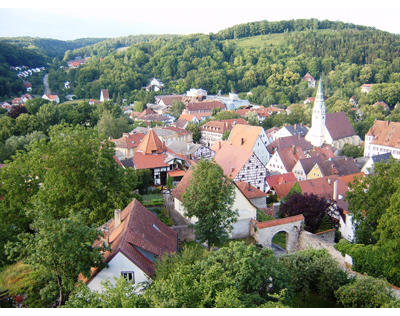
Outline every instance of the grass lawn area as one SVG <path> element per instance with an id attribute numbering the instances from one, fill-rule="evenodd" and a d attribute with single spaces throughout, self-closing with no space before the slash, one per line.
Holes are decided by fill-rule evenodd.
<path id="1" fill-rule="evenodd" d="M 279 232 L 273 237 L 272 242 L 273 243 L 284 249 L 286 249 L 286 239 L 287 237 L 285 232 Z"/>
<path id="2" fill-rule="evenodd" d="M 152 193 L 150 194 L 142 195 L 143 201 L 150 201 L 156 199 L 163 199 L 163 197 L 161 193 Z"/>
<path id="3" fill-rule="evenodd" d="M 271 45 L 278 45 L 284 42 L 285 40 L 286 34 L 282 33 L 278 34 L 275 34 L 261 35 L 233 40 L 228 40 L 233 42 L 237 45 L 242 48 L 261 48 L 268 47 Z"/>

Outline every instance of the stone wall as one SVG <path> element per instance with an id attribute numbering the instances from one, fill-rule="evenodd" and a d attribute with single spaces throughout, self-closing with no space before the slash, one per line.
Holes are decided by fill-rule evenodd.
<path id="1" fill-rule="evenodd" d="M 339 264 L 342 269 L 347 270 L 345 259 L 338 250 L 337 251 L 334 247 L 335 244 L 333 242 L 329 242 L 325 240 L 320 237 L 309 232 L 303 230 L 300 234 L 299 239 L 299 250 L 305 250 L 309 248 L 318 249 L 326 249 L 329 253 Z"/>
<path id="2" fill-rule="evenodd" d="M 321 232 L 315 234 L 315 235 L 326 241 L 330 243 L 334 243 L 335 239 L 335 234 L 336 230 L 335 229 L 332 229 Z"/>

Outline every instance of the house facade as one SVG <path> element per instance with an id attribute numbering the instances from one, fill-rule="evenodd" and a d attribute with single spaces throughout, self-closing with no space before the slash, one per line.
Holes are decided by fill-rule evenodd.
<path id="1" fill-rule="evenodd" d="M 250 236 L 250 225 L 251 221 L 256 219 L 257 213 L 257 209 L 243 194 L 237 187 L 236 183 L 234 183 L 234 191 L 235 197 L 234 202 L 232 208 L 238 210 L 239 216 L 237 220 L 233 225 L 233 229 L 230 235 L 231 239 L 245 238 Z M 185 210 L 182 204 L 182 197 L 186 189 L 190 184 L 192 177 L 192 171 L 190 168 L 187 172 L 181 181 L 172 193 L 174 197 L 174 204 L 175 210 L 183 216 L 188 222 L 193 224 L 197 222 L 198 219 L 194 217 L 190 218 L 185 217 Z"/>
<path id="2" fill-rule="evenodd" d="M 292 170 L 298 161 L 298 160 L 306 158 L 304 153 L 301 148 L 296 146 L 286 147 L 288 148 L 279 149 L 275 152 L 269 161 L 266 166 L 267 170 L 271 173 L 278 173 L 282 174 L 292 172 Z"/>
<path id="3" fill-rule="evenodd" d="M 242 124 L 247 125 L 247 123 L 244 119 L 240 118 L 238 119 L 233 119 L 214 121 L 210 121 L 200 127 L 201 132 L 201 136 L 200 143 L 206 146 L 211 147 L 214 143 L 214 142 L 222 140 L 223 136 L 225 132 L 230 132 L 235 124 Z"/>
<path id="4" fill-rule="evenodd" d="M 240 124 L 236 124 L 233 128 L 231 132 L 227 141 L 230 144 L 236 147 L 243 148 L 249 151 L 252 151 L 263 164 L 266 165 L 270 158 L 270 155 L 267 149 L 268 142 L 268 138 L 263 128 L 259 126 L 255 126 Z"/>
<path id="5" fill-rule="evenodd" d="M 104 252 L 104 260 L 108 266 L 100 270 L 101 269 L 92 269 L 92 274 L 90 278 L 85 281 L 88 287 L 93 291 L 102 292 L 104 281 L 109 281 L 114 286 L 117 278 L 123 277 L 133 285 L 140 285 L 140 283 L 150 280 L 154 274 L 155 268 L 155 260 L 166 253 L 171 254 L 177 252 L 178 245 L 177 240 L 178 240 L 177 233 L 163 223 L 151 212 L 144 207 L 138 200 L 134 199 L 123 211 L 115 210 L 114 219 L 103 225 L 100 229 L 104 234 L 104 238 L 97 243 L 105 242 L 109 244 L 111 251 Z"/>
<path id="6" fill-rule="evenodd" d="M 373 125 L 365 136 L 364 151 L 364 157 L 370 157 L 375 156 L 386 153 L 390 153 L 396 159 L 400 159 L 400 122 L 392 122 L 388 121 L 376 120 Z"/>

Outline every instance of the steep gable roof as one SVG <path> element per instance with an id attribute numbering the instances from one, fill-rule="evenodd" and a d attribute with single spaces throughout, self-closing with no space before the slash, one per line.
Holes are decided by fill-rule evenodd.
<path id="1" fill-rule="evenodd" d="M 107 264 L 118 252 L 122 252 L 127 258 L 135 264 L 148 275 L 151 276 L 154 274 L 154 263 L 145 257 L 136 247 L 141 248 L 159 257 L 166 253 L 174 254 L 177 250 L 177 233 L 163 223 L 151 212 L 144 207 L 138 200 L 134 199 L 121 213 L 121 222 L 119 226 L 115 227 L 115 218 L 105 225 L 108 227 L 108 236 L 105 236 L 111 244 L 111 252 L 104 253 L 104 259 Z"/>
<path id="2" fill-rule="evenodd" d="M 108 89 L 102 89 L 101 92 L 102 97 L 103 95 L 103 99 L 107 101 L 108 99 L 109 101 L 109 93 Z"/>
<path id="3" fill-rule="evenodd" d="M 241 147 L 249 151 L 252 151 L 256 143 L 258 137 L 264 129 L 259 126 L 246 125 L 242 124 L 236 124 L 233 128 L 227 141 L 232 145 L 237 147 Z"/>
<path id="4" fill-rule="evenodd" d="M 130 133 L 128 134 L 124 134 L 121 138 L 117 139 L 110 139 L 110 141 L 114 143 L 116 147 L 123 148 L 136 148 L 140 143 L 144 137 L 146 135 L 143 133 Z"/>
<path id="5" fill-rule="evenodd" d="M 240 147 L 239 148 L 231 145 L 232 144 L 225 144 L 216 153 L 214 157 L 215 161 L 221 166 L 223 170 L 225 175 L 233 179 L 240 171 L 244 166 L 248 160 L 253 156 L 253 152 Z"/>
<path id="6" fill-rule="evenodd" d="M 278 149 L 277 153 L 279 156 L 285 168 L 288 172 L 292 171 L 293 168 L 299 159 L 301 159 L 305 158 L 304 152 L 301 148 L 296 146 L 291 146 L 293 147 L 282 148 L 284 149 Z"/>
<path id="7" fill-rule="evenodd" d="M 334 113 L 330 113 L 326 115 L 326 121 L 325 123 L 326 127 L 330 134 L 330 135 L 334 141 L 335 140 L 341 139 L 346 137 L 350 137 L 356 135 L 356 134 L 353 127 L 347 117 L 345 113 L 346 112 L 336 112 Z"/>
<path id="8" fill-rule="evenodd" d="M 179 200 L 182 201 L 182 197 L 187 187 L 189 187 L 193 174 L 193 169 L 191 168 L 187 170 L 185 174 L 181 180 L 172 192 L 171 191 L 172 196 L 173 196 Z"/>
<path id="9" fill-rule="evenodd" d="M 323 160 L 324 159 L 319 156 L 315 156 L 317 157 L 313 157 L 301 159 L 298 161 L 301 165 L 306 175 L 307 174 L 308 174 L 314 166 L 317 163 L 323 161 Z"/>
<path id="10" fill-rule="evenodd" d="M 324 177 L 325 176 L 335 175 L 342 176 L 352 174 L 360 172 L 360 170 L 355 161 L 353 158 L 341 157 L 337 157 L 332 159 L 317 162 L 318 165 Z"/>
<path id="11" fill-rule="evenodd" d="M 150 129 L 144 137 L 139 145 L 136 150 L 138 152 L 149 155 L 150 154 L 159 154 L 165 152 L 165 147 L 153 129 Z"/>

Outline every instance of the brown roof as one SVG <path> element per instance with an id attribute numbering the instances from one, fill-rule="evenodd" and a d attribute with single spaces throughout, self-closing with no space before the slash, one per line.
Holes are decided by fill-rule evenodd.
<path id="1" fill-rule="evenodd" d="M 185 128 L 187 126 L 188 122 L 187 120 L 180 118 L 178 120 L 174 122 L 174 125 L 178 128 Z"/>
<path id="2" fill-rule="evenodd" d="M 185 120 L 189 122 L 191 122 L 195 116 L 191 114 L 181 114 L 178 120 Z"/>
<path id="3" fill-rule="evenodd" d="M 354 182 L 356 180 L 365 177 L 365 174 L 362 172 L 358 172 L 360 173 L 351 174 L 343 176 L 340 177 L 341 180 L 347 185 Z"/>
<path id="4" fill-rule="evenodd" d="M 336 140 L 341 139 L 347 137 L 356 135 L 356 134 L 353 127 L 347 117 L 345 113 L 346 112 L 337 112 L 333 113 L 330 113 L 326 115 L 326 126 L 333 140 Z"/>
<path id="5" fill-rule="evenodd" d="M 373 144 L 391 147 L 400 148 L 400 122 L 392 122 L 388 121 L 376 120 L 373 125 L 369 130 L 366 136 L 373 136 L 373 140 L 370 143 Z"/>
<path id="6" fill-rule="evenodd" d="M 193 169 L 191 168 L 187 170 L 184 176 L 177 186 L 176 187 L 171 193 L 174 197 L 181 201 L 182 201 L 182 197 L 186 189 L 190 184 L 192 177 L 193 173 Z"/>
<path id="7" fill-rule="evenodd" d="M 304 75 L 303 80 L 308 80 L 309 79 L 315 81 L 314 77 L 310 74 L 308 72 Z"/>
<path id="8" fill-rule="evenodd" d="M 212 116 L 212 112 L 202 112 L 200 113 L 193 113 L 192 115 L 197 118 L 198 121 L 200 121 L 207 118 Z"/>
<path id="9" fill-rule="evenodd" d="M 320 162 L 324 160 L 322 157 L 318 156 L 308 158 L 300 159 L 299 162 L 301 165 L 305 173 L 308 174 L 318 161 L 319 162 Z"/>
<path id="10" fill-rule="evenodd" d="M 273 188 L 276 194 L 279 199 L 286 197 L 287 195 L 293 187 L 294 186 L 296 182 L 290 182 L 288 183 L 278 184 L 273 187 L 275 188 Z"/>
<path id="11" fill-rule="evenodd" d="M 153 276 L 155 267 L 154 263 L 144 256 L 136 247 L 143 249 L 159 257 L 166 253 L 174 254 L 177 250 L 177 233 L 163 223 L 151 212 L 144 207 L 138 200 L 134 199 L 121 213 L 121 224 L 115 228 L 115 221 L 113 218 L 107 225 L 109 233 L 105 232 L 105 240 L 108 240 L 111 246 L 111 252 L 107 251 L 104 255 L 104 261 L 107 263 L 119 252 L 123 253 L 127 258 L 135 264 L 148 275 Z M 99 271 L 95 271 L 91 278 L 92 279 Z"/>
<path id="12" fill-rule="evenodd" d="M 180 136 L 187 135 L 191 133 L 185 129 L 171 126 L 169 126 L 161 128 L 165 130 L 170 130 L 177 133 Z"/>
<path id="13" fill-rule="evenodd" d="M 258 189 L 246 182 L 240 181 L 236 181 L 238 182 L 235 182 L 238 188 L 248 200 L 255 198 L 264 197 L 268 196 L 267 195 L 267 194 Z"/>
<path id="14" fill-rule="evenodd" d="M 257 139 L 261 132 L 262 132 L 263 128 L 259 126 L 255 126 L 240 124 L 236 124 L 233 128 L 228 139 L 229 143 L 234 146 L 243 148 L 249 151 L 252 151 L 254 146 L 256 143 Z"/>
<path id="15" fill-rule="evenodd" d="M 109 93 L 108 89 L 102 89 L 103 98 L 106 100 L 109 99 Z"/>
<path id="16" fill-rule="evenodd" d="M 219 101 L 202 101 L 204 102 L 188 103 L 186 107 L 186 108 L 189 112 L 204 111 L 210 112 L 214 109 L 225 109 L 225 104 Z"/>
<path id="17" fill-rule="evenodd" d="M 173 170 L 168 172 L 168 176 L 173 177 L 183 177 L 185 174 L 186 173 L 185 170 Z"/>
<path id="18" fill-rule="evenodd" d="M 221 120 L 210 121 L 200 127 L 201 131 L 209 131 L 215 133 L 223 134 L 226 131 L 231 131 L 234 125 L 238 124 L 242 124 L 246 125 L 248 124 L 244 119 L 240 118 L 237 119 Z"/>
<path id="19" fill-rule="evenodd" d="M 248 113 L 246 112 L 253 111 L 255 110 L 251 109 L 237 109 L 236 111 L 235 109 L 235 113 L 239 114 L 242 118 L 243 117 Z"/>
<path id="20" fill-rule="evenodd" d="M 307 141 L 304 137 L 302 137 L 299 135 L 292 135 L 294 136 L 282 137 L 277 139 L 271 143 L 267 146 L 267 150 L 272 154 L 273 153 L 277 150 L 279 149 L 283 149 L 294 146 L 299 147 L 304 151 L 302 152 L 306 151 L 311 150 L 313 147 L 311 143 Z"/>
<path id="21" fill-rule="evenodd" d="M 327 176 L 334 175 L 343 176 L 345 175 L 358 173 L 361 171 L 360 170 L 355 161 L 353 158 L 341 157 L 337 157 L 332 159 L 317 162 L 317 163 L 319 167 L 322 172 L 323 176 Z"/>
<path id="22" fill-rule="evenodd" d="M 164 144 L 161 141 L 153 129 L 150 129 L 144 137 L 141 142 L 137 148 L 137 152 L 140 152 L 144 154 L 157 154 L 165 152 L 166 149 Z"/>
<path id="23" fill-rule="evenodd" d="M 335 156 L 333 147 L 327 144 L 324 144 L 320 147 L 315 147 L 310 151 L 307 153 L 312 157 L 320 157 L 324 160 L 326 160 L 330 158 L 334 158 L 337 156 Z"/>
<path id="24" fill-rule="evenodd" d="M 173 101 L 182 101 L 182 100 L 184 96 L 182 95 L 168 95 L 164 96 L 158 97 L 155 98 L 161 100 L 158 102 L 164 101 L 162 102 L 166 105 L 172 105 Z"/>
<path id="25" fill-rule="evenodd" d="M 239 148 L 231 145 L 232 144 L 224 144 L 221 149 L 217 151 L 213 159 L 221 166 L 223 170 L 225 175 L 233 179 L 236 177 L 236 176 L 244 166 L 247 161 L 253 156 L 253 152 L 240 147 Z"/>
<path id="26" fill-rule="evenodd" d="M 292 147 L 282 148 L 284 149 L 279 149 L 277 152 L 284 166 L 287 171 L 291 171 L 299 159 L 301 159 L 305 158 L 304 152 L 303 151 L 301 147 L 293 146 Z"/>
<path id="27" fill-rule="evenodd" d="M 117 139 L 111 139 L 110 141 L 114 143 L 116 147 L 123 148 L 136 148 L 140 143 L 144 137 L 146 135 L 143 133 L 135 133 L 131 134 L 124 134 L 121 138 Z"/>

